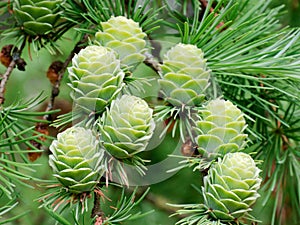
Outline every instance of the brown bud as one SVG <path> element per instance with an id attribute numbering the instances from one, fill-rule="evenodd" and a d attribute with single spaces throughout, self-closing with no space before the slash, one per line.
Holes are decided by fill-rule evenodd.
<path id="1" fill-rule="evenodd" d="M 0 53 L 0 62 L 6 67 L 8 67 L 13 59 L 12 54 L 11 55 L 12 51 L 12 49 L 15 47 L 12 45 L 6 45 L 5 47 L 4 45 Z"/>
<path id="2" fill-rule="evenodd" d="M 47 124 L 42 123 L 38 123 L 35 127 L 35 131 L 39 133 L 46 135 L 44 136 L 40 136 L 38 139 L 42 142 L 46 141 L 46 137 L 44 137 L 49 135 L 48 126 Z M 29 160 L 33 162 L 39 158 L 42 154 L 42 152 L 31 152 L 27 154 L 29 155 L 28 156 Z M 31 144 L 37 149 L 41 149 L 42 148 L 42 144 L 41 143 L 34 140 L 31 140 Z"/>
<path id="3" fill-rule="evenodd" d="M 55 84 L 59 78 L 59 73 L 63 66 L 63 63 L 60 61 L 54 61 L 49 67 L 47 72 L 47 76 L 50 82 L 54 85 L 55 85 Z"/>
<path id="4" fill-rule="evenodd" d="M 15 60 L 18 70 L 23 71 L 25 71 L 25 67 L 27 64 L 23 58 L 19 58 Z"/>
<path id="5" fill-rule="evenodd" d="M 181 146 L 181 152 L 183 156 L 187 156 L 189 157 L 194 156 L 197 152 L 197 147 L 192 141 L 190 138 L 188 138 L 185 143 Z"/>
<path id="6" fill-rule="evenodd" d="M 32 162 L 36 161 L 37 159 L 41 157 L 42 153 L 43 152 L 29 152 L 28 155 L 28 159 Z M 33 146 L 38 149 L 42 148 L 41 147 L 41 144 L 33 140 L 30 141 Z M 31 150 L 29 147 L 28 150 Z"/>
<path id="7" fill-rule="evenodd" d="M 39 133 L 46 135 L 44 136 L 39 137 L 39 138 L 41 141 L 45 141 L 46 139 L 46 137 L 44 137 L 49 135 L 48 126 L 48 124 L 46 124 L 40 123 L 36 125 L 35 130 Z"/>

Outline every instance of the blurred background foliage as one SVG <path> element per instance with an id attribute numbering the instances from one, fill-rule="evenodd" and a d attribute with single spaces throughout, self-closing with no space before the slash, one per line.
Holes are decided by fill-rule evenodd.
<path id="1" fill-rule="evenodd" d="M 200 187 L 201 181 L 198 172 L 194 172 L 188 168 L 182 170 L 163 182 L 158 183 L 151 185 L 151 192 L 136 210 L 145 212 L 153 210 L 153 212 L 143 218 L 132 221 L 123 222 L 126 225 L 168 225 L 175 224 L 178 218 L 170 217 L 171 214 L 175 212 L 173 208 L 165 204 L 168 203 L 177 203 L 175 204 L 201 202 L 202 195 L 193 187 Z M 78 40 L 74 40 L 74 34 L 70 31 L 63 39 L 58 42 L 62 55 L 51 55 L 48 51 L 44 50 L 39 51 L 38 54 L 33 53 L 30 59 L 27 50 L 23 56 L 27 62 L 26 72 L 19 71 L 15 70 L 12 75 L 7 86 L 6 97 L 6 104 L 8 105 L 17 99 L 28 99 L 42 92 L 45 96 L 49 96 L 51 91 L 51 85 L 46 77 L 46 72 L 51 63 L 56 60 L 63 60 L 69 53 L 70 50 Z M 10 223 L 12 225 L 54 225 L 54 220 L 42 209 L 37 209 L 40 203 L 35 201 L 41 194 L 43 189 L 38 186 L 33 189 L 21 186 L 16 189 L 19 196 L 19 206 L 4 216 L 7 218 L 16 216 L 28 210 L 29 212 L 21 218 Z M 284 4 L 286 12 L 283 12 L 281 20 L 284 25 L 289 25 L 293 27 L 300 27 L 300 0 L 273 0 L 272 7 Z M 40 165 L 38 172 L 39 178 L 48 180 L 51 175 L 51 171 L 48 164 L 48 158 L 45 154 L 35 162 Z M 70 104 L 69 89 L 66 84 L 66 75 L 62 82 L 60 96 L 56 99 L 63 104 Z M 259 218 L 264 221 L 263 225 L 269 224 L 270 214 L 270 209 L 267 207 L 263 209 L 254 208 L 254 212 Z M 111 186 L 106 192 L 107 196 L 113 200 L 120 195 L 121 190 Z M 164 157 L 161 150 L 156 148 L 154 160 L 160 161 Z M 9 40 L 0 43 L 0 48 L 6 44 L 10 44 Z M 105 204 L 108 211 L 110 205 L 113 204 L 106 200 Z M 5 67 L 0 64 L 0 72 L 5 71 Z M 170 140 L 167 145 L 172 145 L 172 138 Z M 9 200 L 1 198 L 4 202 Z M 72 216 L 70 215 L 70 221 L 72 221 Z M 160 147 L 165 149 L 165 145 Z M 169 152 L 164 151 L 166 155 Z M 289 223 L 289 225 L 298 225 Z M 152 73 L 149 69 L 148 73 Z M 172 146 L 168 147 L 172 150 Z"/>
<path id="2" fill-rule="evenodd" d="M 299 27 L 300 25 L 300 1 L 298 0 L 273 0 L 272 7 L 277 6 L 283 4 L 285 5 L 285 9 L 287 12 L 282 17 L 282 23 L 286 25 L 289 25 L 293 27 Z"/>

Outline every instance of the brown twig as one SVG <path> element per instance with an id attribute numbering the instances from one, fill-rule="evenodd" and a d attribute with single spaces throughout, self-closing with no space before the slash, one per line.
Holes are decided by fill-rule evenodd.
<path id="1" fill-rule="evenodd" d="M 7 5 L 7 9 L 10 14 L 13 14 L 13 9 L 11 7 L 11 2 L 12 1 L 8 0 Z"/>
<path id="2" fill-rule="evenodd" d="M 0 104 L 3 104 L 5 99 L 4 97 L 6 84 L 12 72 L 15 67 L 16 63 L 13 59 L 7 68 L 6 72 L 3 75 L 0 85 Z"/>
<path id="3" fill-rule="evenodd" d="M 18 67 L 18 61 L 21 60 L 22 60 L 23 66 L 27 65 L 25 64 L 27 63 L 23 62 L 23 59 L 20 58 L 22 52 L 26 44 L 26 40 L 25 38 L 22 44 L 20 49 L 10 54 L 14 54 L 12 55 L 12 59 L 8 66 L 6 71 L 2 76 L 2 78 L 0 84 L 0 102 L 1 106 L 3 104 L 5 100 L 4 96 L 5 94 L 5 90 L 7 82 L 12 72 L 17 65 Z M 23 70 L 25 68 L 22 68 L 22 69 Z"/>
<path id="4" fill-rule="evenodd" d="M 75 54 L 79 52 L 81 48 L 81 45 L 87 41 L 87 36 L 85 36 L 81 41 L 76 44 L 72 51 L 67 58 L 63 63 L 57 61 L 53 63 L 52 64 L 49 68 L 47 74 L 47 76 L 52 84 L 52 90 L 50 100 L 47 105 L 46 109 L 43 111 L 48 112 L 53 111 L 54 107 L 55 99 L 58 95 L 61 82 L 61 81 L 66 70 L 68 66 Z M 40 122 L 36 124 L 35 129 L 36 133 L 41 133 L 48 137 L 49 134 L 49 123 L 47 122 L 52 122 L 53 118 L 52 119 L 52 114 L 48 114 L 46 113 L 43 117 L 44 122 Z M 44 136 L 43 135 L 40 139 L 41 143 L 34 140 L 31 141 L 32 145 L 36 147 L 37 149 L 41 149 L 42 148 L 42 144 L 45 140 Z M 33 152 L 28 154 L 29 160 L 34 161 L 40 157 L 42 153 L 40 152 Z"/>
<path id="5" fill-rule="evenodd" d="M 151 193 L 148 193 L 145 198 L 145 200 L 149 202 L 157 208 L 164 211 L 169 215 L 171 215 L 177 212 L 177 209 L 169 205 L 168 206 L 168 201 L 164 198 L 162 196 L 158 196 Z M 175 215 L 180 218 L 184 218 L 186 216 L 182 215 Z"/>
<path id="6" fill-rule="evenodd" d="M 145 61 L 144 59 L 144 64 L 148 66 L 154 70 L 157 74 L 160 74 L 161 72 L 161 68 L 159 62 L 162 62 L 162 60 L 160 56 L 161 50 L 162 48 L 160 43 L 152 39 L 152 38 L 149 34 L 148 36 L 149 40 L 152 48 L 151 53 L 146 52 L 144 55 L 146 56 Z M 158 62 L 154 59 L 157 58 L 158 60 Z"/>
<path id="7" fill-rule="evenodd" d="M 81 45 L 87 42 L 88 37 L 86 34 L 83 39 L 76 44 L 72 51 L 62 65 L 62 66 L 59 72 L 58 71 L 58 76 L 56 82 L 53 84 L 52 89 L 50 100 L 46 108 L 45 112 L 49 112 L 49 111 L 53 110 L 54 106 L 55 99 L 59 94 L 60 90 L 59 90 L 62 79 L 65 72 L 68 66 L 75 54 L 79 52 L 81 49 Z M 44 118 L 46 120 L 51 121 L 52 119 L 50 115 L 45 115 Z"/>
<path id="8" fill-rule="evenodd" d="M 208 5 L 208 2 L 205 0 L 199 0 L 201 4 L 201 6 L 202 4 L 205 9 Z M 215 9 L 212 8 L 210 8 L 210 12 L 211 12 Z"/>
<path id="9" fill-rule="evenodd" d="M 94 202 L 92 211 L 91 216 L 91 218 L 95 218 L 95 222 L 94 225 L 102 225 L 105 220 L 105 215 L 103 211 L 101 209 L 101 198 L 103 195 L 101 191 L 95 191 L 94 194 Z"/>
<path id="10" fill-rule="evenodd" d="M 153 55 L 149 53 L 145 53 L 146 59 L 144 61 L 145 65 L 149 66 L 151 68 L 158 74 L 162 73 L 161 72 L 161 68 L 159 63 L 155 60 Z"/>

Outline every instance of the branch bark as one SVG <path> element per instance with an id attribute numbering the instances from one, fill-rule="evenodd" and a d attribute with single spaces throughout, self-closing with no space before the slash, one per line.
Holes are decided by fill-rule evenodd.
<path id="1" fill-rule="evenodd" d="M 151 68 L 158 74 L 159 74 L 161 73 L 161 69 L 159 64 L 156 60 L 155 62 L 154 56 L 149 53 L 147 53 L 145 54 L 146 58 L 144 61 L 145 65 L 149 66 Z"/>
<path id="2" fill-rule="evenodd" d="M 92 211 L 91 216 L 91 218 L 95 218 L 95 222 L 94 225 L 102 225 L 105 220 L 105 215 L 103 211 L 101 209 L 101 198 L 102 194 L 101 191 L 94 191 L 94 202 Z"/>
<path id="3" fill-rule="evenodd" d="M 9 65 L 5 73 L 3 74 L 2 79 L 0 85 L 0 104 L 3 104 L 5 100 L 4 96 L 5 94 L 5 88 L 8 80 L 12 72 L 15 67 L 16 63 L 14 60 L 12 60 Z"/>
<path id="4" fill-rule="evenodd" d="M 54 106 L 55 98 L 59 95 L 60 89 L 60 85 L 64 74 L 68 66 L 75 54 L 79 52 L 81 49 L 81 45 L 85 43 L 88 39 L 88 37 L 86 34 L 83 39 L 77 43 L 67 58 L 64 62 L 62 66 L 62 67 L 58 73 L 58 75 L 57 79 L 54 84 L 53 83 L 52 90 L 50 100 L 45 111 L 46 112 L 53 110 Z M 45 120 L 52 121 L 52 119 L 50 115 L 48 114 L 49 115 L 45 115 L 44 118 Z"/>
<path id="5" fill-rule="evenodd" d="M 2 78 L 0 84 L 0 105 L 4 104 L 5 99 L 4 94 L 5 96 L 6 85 L 8 80 L 11 75 L 12 72 L 17 65 L 20 70 L 18 63 L 21 60 L 23 64 L 21 70 L 25 70 L 25 66 L 26 64 L 24 60 L 20 58 L 21 55 L 24 48 L 26 44 L 26 39 L 24 39 L 20 49 L 15 52 L 11 52 L 12 56 L 12 59 L 8 66 L 6 71 L 2 76 Z"/>

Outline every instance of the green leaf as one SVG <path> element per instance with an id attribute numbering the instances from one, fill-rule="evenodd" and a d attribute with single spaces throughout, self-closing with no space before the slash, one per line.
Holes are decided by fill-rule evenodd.
<path id="1" fill-rule="evenodd" d="M 58 213 L 57 213 L 51 209 L 46 206 L 42 208 L 45 209 L 48 214 L 52 217 L 58 222 L 62 225 L 72 225 L 72 223 L 71 223 L 66 219 L 63 217 Z"/>

